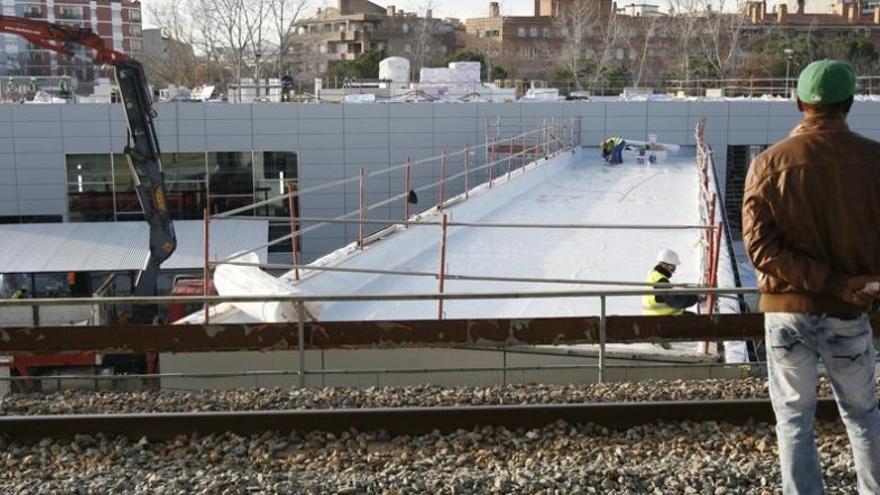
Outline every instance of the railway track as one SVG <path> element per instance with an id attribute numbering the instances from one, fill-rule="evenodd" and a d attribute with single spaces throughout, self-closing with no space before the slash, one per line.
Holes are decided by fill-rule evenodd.
<path id="1" fill-rule="evenodd" d="M 331 432 L 384 430 L 391 434 L 417 434 L 435 431 L 451 432 L 485 426 L 499 426 L 509 428 L 539 428 L 560 420 L 574 424 L 590 423 L 611 428 L 623 428 L 660 422 L 692 421 L 696 422 L 711 421 L 741 424 L 751 421 L 773 422 L 773 412 L 769 400 L 763 399 L 735 400 L 570 404 L 536 404 L 496 406 L 373 408 L 267 411 L 207 412 L 17 416 L 0 416 L 0 434 L 8 439 L 24 441 L 46 438 L 68 438 L 77 435 L 121 435 L 135 439 L 144 437 L 158 441 L 195 433 L 205 435 L 226 433 L 252 434 L 270 431 L 324 431 Z M 820 399 L 817 409 L 817 419 L 834 419 L 839 413 L 832 399 Z"/>

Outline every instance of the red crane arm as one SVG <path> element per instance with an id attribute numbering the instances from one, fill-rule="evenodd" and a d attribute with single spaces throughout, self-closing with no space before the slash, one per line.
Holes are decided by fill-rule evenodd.
<path id="1" fill-rule="evenodd" d="M 96 52 L 93 62 L 97 65 L 120 63 L 126 58 L 123 54 L 110 48 L 101 37 L 86 28 L 75 26 L 59 25 L 40 20 L 0 15 L 0 32 L 10 33 L 18 35 L 32 43 L 46 49 L 69 56 L 74 56 L 68 44 L 76 44 L 88 47 Z"/>

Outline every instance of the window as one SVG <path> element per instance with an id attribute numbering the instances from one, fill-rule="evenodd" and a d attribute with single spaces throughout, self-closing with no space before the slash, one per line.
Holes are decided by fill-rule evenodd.
<path id="1" fill-rule="evenodd" d="M 108 154 L 84 154 L 80 155 L 66 155 L 66 163 L 69 221 L 97 221 L 114 220 L 113 176 L 111 158 Z"/>
<path id="2" fill-rule="evenodd" d="M 130 21 L 135 22 L 139 22 L 142 20 L 141 17 L 141 11 L 136 9 L 130 9 L 129 12 L 129 17 Z"/>
<path id="3" fill-rule="evenodd" d="M 623 48 L 620 48 L 616 49 L 616 59 L 619 60 L 623 60 L 624 58 L 624 50 Z"/>
<path id="4" fill-rule="evenodd" d="M 211 213 L 218 213 L 253 203 L 254 192 L 253 159 L 252 152 L 208 152 L 210 208 Z"/>
<path id="5" fill-rule="evenodd" d="M 440 53 L 444 55 L 447 54 L 448 50 L 446 46 L 444 45 L 443 45 L 439 47 L 439 49 Z"/>
<path id="6" fill-rule="evenodd" d="M 327 48 L 326 44 L 321 43 L 323 44 L 318 45 L 318 49 L 319 53 L 323 54 L 327 53 Z"/>
<path id="7" fill-rule="evenodd" d="M 83 20 L 83 8 L 78 6 L 61 6 L 58 15 L 58 19 L 79 20 Z"/>
<path id="8" fill-rule="evenodd" d="M 547 38 L 551 37 L 551 29 L 548 27 L 544 27 L 543 30 L 543 37 Z"/>
<path id="9" fill-rule="evenodd" d="M 401 27 L 403 33 L 409 33 L 410 31 L 410 27 L 408 23 L 403 23 Z"/>
<path id="10" fill-rule="evenodd" d="M 475 34 L 476 37 L 478 38 L 482 37 L 482 31 L 480 29 L 476 29 Z"/>
<path id="11" fill-rule="evenodd" d="M 206 167 L 205 153 L 197 152 L 195 153 L 163 153 L 161 157 L 163 168 L 165 174 L 168 208 L 173 218 L 180 219 L 201 219 L 206 206 L 207 196 Z"/>
<path id="12" fill-rule="evenodd" d="M 530 37 L 534 38 L 538 37 L 538 28 L 536 27 L 531 27 L 530 30 Z"/>
<path id="13" fill-rule="evenodd" d="M 526 35 L 526 31 L 525 27 L 520 27 L 518 28 L 517 29 L 517 37 L 524 38 Z"/>
<path id="14" fill-rule="evenodd" d="M 636 52 L 634 49 L 630 48 L 629 51 L 629 59 L 631 60 L 635 60 L 636 58 Z"/>
<path id="15" fill-rule="evenodd" d="M 411 53 L 412 51 L 412 45 L 408 43 L 404 45 L 404 51 L 407 53 Z"/>

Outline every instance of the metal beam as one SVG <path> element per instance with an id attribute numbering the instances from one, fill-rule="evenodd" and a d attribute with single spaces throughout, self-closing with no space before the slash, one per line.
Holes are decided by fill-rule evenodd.
<path id="1" fill-rule="evenodd" d="M 37 353 L 80 352 L 84 351 L 124 353 L 159 352 L 205 352 L 259 350 L 293 350 L 298 348 L 298 322 L 250 324 L 77 326 L 25 328 L 0 328 L 0 353 L 26 352 Z M 325 322 L 306 322 L 304 332 L 305 347 L 313 349 L 420 347 L 447 347 L 467 345 L 493 346 L 598 344 L 600 319 L 596 317 L 566 318 L 383 321 Z M 640 342 L 742 340 L 763 339 L 763 314 L 720 314 L 712 316 L 608 316 L 606 343 L 635 343 Z M 875 328 L 880 327 L 880 314 L 875 313 L 871 318 Z"/>

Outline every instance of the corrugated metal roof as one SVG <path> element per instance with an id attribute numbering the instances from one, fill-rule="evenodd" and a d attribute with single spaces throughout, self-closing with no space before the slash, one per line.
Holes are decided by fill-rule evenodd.
<path id="1" fill-rule="evenodd" d="M 84 271 L 104 272 L 138 270 L 142 268 L 148 254 L 148 225 L 144 222 L 85 222 L 79 223 L 16 224 L 0 225 L 0 273 L 42 273 Z M 268 221 L 228 219 L 211 221 L 210 241 L 211 259 L 221 259 L 240 251 L 251 249 L 268 241 Z M 204 265 L 203 222 L 198 220 L 174 221 L 178 245 L 177 250 L 161 267 L 169 270 L 198 269 Z M 267 249 L 256 251 L 262 263 L 267 260 Z"/>

